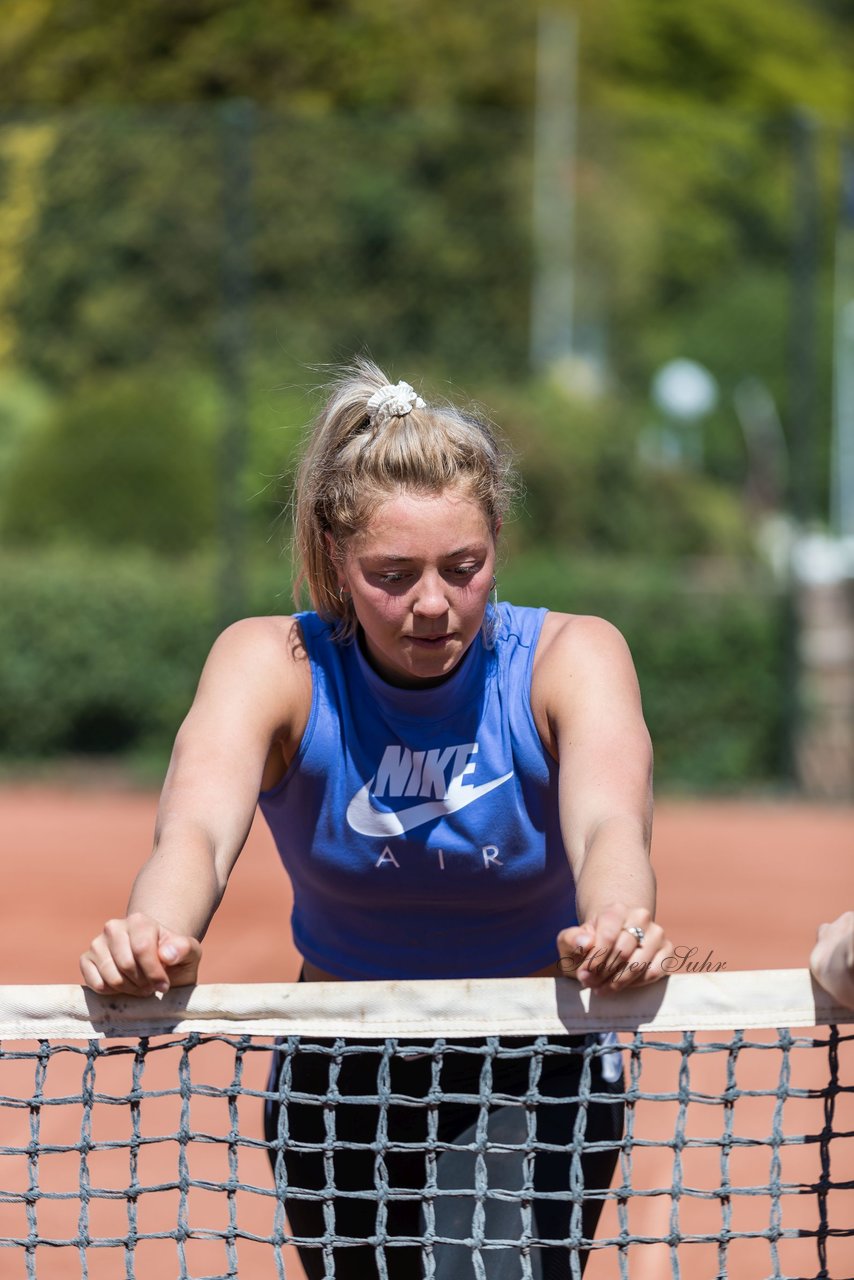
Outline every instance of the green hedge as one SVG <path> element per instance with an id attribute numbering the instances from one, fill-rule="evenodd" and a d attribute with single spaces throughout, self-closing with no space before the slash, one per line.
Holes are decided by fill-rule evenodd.
<path id="1" fill-rule="evenodd" d="M 149 558 L 33 553 L 0 557 L 0 757 L 22 759 L 74 753 L 166 748 L 191 700 L 201 666 L 215 630 L 215 575 L 209 561 L 178 564 Z M 784 628 L 782 602 L 766 590 L 747 585 L 701 590 L 689 575 L 627 561 L 579 560 L 544 553 L 516 556 L 500 573 L 501 594 L 521 604 L 547 603 L 551 608 L 601 614 L 619 625 L 633 649 L 655 749 L 658 784 L 695 789 L 736 788 L 775 780 L 780 766 L 784 728 Z M 289 610 L 288 564 L 260 569 L 251 586 L 251 612 L 266 614 Z"/>
<path id="2" fill-rule="evenodd" d="M 0 559 L 0 755 L 39 756 L 91 750 L 107 752 L 161 741 L 173 734 L 187 708 L 212 632 L 212 597 L 208 574 L 146 560 L 28 554 Z"/>
<path id="3" fill-rule="evenodd" d="M 136 374 L 103 374 L 96 383 L 79 387 L 44 409 L 42 418 L 18 429 L 17 447 L 12 447 L 0 476 L 0 532 L 9 545 L 26 549 L 80 545 L 132 551 L 139 547 L 157 555 L 189 554 L 212 541 L 216 522 L 216 399 L 211 383 L 189 371 L 179 375 L 167 368 Z M 13 423 L 21 415 L 15 392 L 7 392 L 7 411 Z"/>
<path id="4" fill-rule="evenodd" d="M 581 561 L 542 554 L 513 561 L 501 575 L 502 594 L 520 604 L 547 604 L 553 609 L 604 616 L 620 628 L 630 645 L 639 676 L 645 714 L 654 743 L 657 783 L 698 790 L 737 788 L 781 779 L 786 757 L 786 603 L 765 584 L 727 573 L 727 585 L 702 585 L 695 571 L 651 567 L 645 562 L 594 560 Z"/>

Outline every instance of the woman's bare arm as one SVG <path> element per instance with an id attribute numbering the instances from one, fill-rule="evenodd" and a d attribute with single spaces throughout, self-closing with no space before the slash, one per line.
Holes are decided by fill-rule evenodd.
<path id="1" fill-rule="evenodd" d="M 94 991 L 141 995 L 195 981 L 203 938 L 249 832 L 266 767 L 293 754 L 301 736 L 310 703 L 310 678 L 293 620 L 257 618 L 237 623 L 219 636 L 206 663 L 193 704 L 178 734 L 159 804 L 153 852 L 135 879 L 125 918 L 109 921 L 81 958 L 83 978 Z"/>
<path id="2" fill-rule="evenodd" d="M 577 925 L 562 931 L 558 940 L 562 971 L 575 974 L 584 985 L 610 991 L 662 977 L 660 962 L 668 950 L 662 929 L 654 921 L 656 882 L 649 859 L 652 818 L 652 749 L 643 716 L 637 680 L 628 648 L 618 630 L 600 618 L 565 615 L 548 615 L 535 668 L 535 715 L 538 707 L 546 739 L 558 760 L 561 826 L 576 885 Z M 643 931 L 643 943 L 626 930 L 626 924 Z"/>

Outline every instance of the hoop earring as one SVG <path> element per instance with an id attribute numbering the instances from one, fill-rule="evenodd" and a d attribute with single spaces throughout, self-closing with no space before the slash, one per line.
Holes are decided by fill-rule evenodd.
<path id="1" fill-rule="evenodd" d="M 347 604 L 352 598 L 351 593 L 349 593 L 343 585 L 339 589 L 338 598 L 342 606 L 346 608 Z"/>
<path id="2" fill-rule="evenodd" d="M 500 629 L 500 615 L 498 609 L 497 581 L 494 574 L 491 589 L 491 599 L 487 604 L 481 629 L 483 646 L 490 650 L 494 648 Z"/>

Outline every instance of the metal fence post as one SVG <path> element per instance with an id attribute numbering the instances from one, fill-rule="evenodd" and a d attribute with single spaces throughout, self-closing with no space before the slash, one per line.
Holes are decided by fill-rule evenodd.
<path id="1" fill-rule="evenodd" d="M 797 521 L 804 522 L 814 516 L 816 509 L 816 488 L 814 431 L 817 383 L 817 297 L 819 262 L 819 198 L 816 156 L 816 124 L 806 110 L 794 114 L 792 125 L 793 203 L 791 346 L 789 419 L 790 425 L 790 510 Z"/>
<path id="2" fill-rule="evenodd" d="M 219 573 L 217 611 L 220 627 L 226 626 L 246 612 L 246 505 L 244 482 L 248 428 L 247 364 L 249 341 L 249 311 L 251 295 L 252 143 L 255 124 L 253 104 L 237 99 L 222 105 L 218 113 L 222 151 L 222 197 L 221 312 L 219 331 L 219 363 L 223 405 L 219 455 Z"/>

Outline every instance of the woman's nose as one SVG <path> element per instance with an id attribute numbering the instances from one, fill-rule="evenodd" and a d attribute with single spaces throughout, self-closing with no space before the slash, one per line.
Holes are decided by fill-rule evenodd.
<path id="1" fill-rule="evenodd" d="M 442 580 L 438 574 L 424 574 L 419 582 L 413 607 L 415 613 L 429 617 L 437 617 L 447 612 L 448 604 Z"/>

